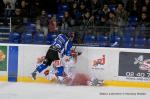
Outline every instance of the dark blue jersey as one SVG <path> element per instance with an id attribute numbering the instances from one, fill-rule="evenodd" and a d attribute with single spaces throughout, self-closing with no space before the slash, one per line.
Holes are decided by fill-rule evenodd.
<path id="1" fill-rule="evenodd" d="M 72 43 L 67 36 L 63 34 L 60 34 L 55 38 L 54 42 L 50 45 L 57 47 L 60 51 L 62 55 L 65 55 L 70 56 L 71 53 Z"/>

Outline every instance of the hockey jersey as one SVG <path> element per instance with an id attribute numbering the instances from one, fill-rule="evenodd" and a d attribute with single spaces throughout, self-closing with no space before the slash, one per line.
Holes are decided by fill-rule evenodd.
<path id="1" fill-rule="evenodd" d="M 71 54 L 72 43 L 67 36 L 63 34 L 59 34 L 55 39 L 51 45 L 51 46 L 55 46 L 58 50 L 59 48 L 59 51 L 63 57 L 65 55 L 70 56 Z"/>

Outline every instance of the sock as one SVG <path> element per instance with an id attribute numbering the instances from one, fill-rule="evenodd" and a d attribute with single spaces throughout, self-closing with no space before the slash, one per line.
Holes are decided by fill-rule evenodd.
<path id="1" fill-rule="evenodd" d="M 35 72 L 39 71 L 37 72 L 41 73 L 44 69 L 48 68 L 46 67 L 49 67 L 44 64 L 40 64 L 36 69 Z"/>

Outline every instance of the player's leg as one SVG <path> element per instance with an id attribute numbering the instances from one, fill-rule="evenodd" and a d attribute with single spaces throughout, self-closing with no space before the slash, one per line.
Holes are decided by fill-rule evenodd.
<path id="1" fill-rule="evenodd" d="M 35 80 L 36 80 L 36 77 L 37 73 L 41 73 L 42 71 L 48 67 L 49 66 L 44 65 L 46 64 L 41 64 L 39 65 L 38 65 L 36 69 L 35 69 L 33 73 L 32 71 L 32 79 Z"/>
<path id="2" fill-rule="evenodd" d="M 61 67 L 57 67 L 57 72 L 55 74 L 57 78 L 58 83 L 62 84 L 63 83 L 64 75 L 64 66 L 59 66 Z"/>
<path id="3" fill-rule="evenodd" d="M 37 67 L 32 74 L 32 77 L 35 81 L 37 73 L 40 73 L 49 66 L 51 65 L 51 64 L 54 60 L 58 60 L 59 59 L 58 54 L 58 52 L 53 50 L 49 49 L 46 54 L 45 59 L 42 64 L 38 65 Z"/>
<path id="4" fill-rule="evenodd" d="M 50 69 L 45 71 L 44 73 L 45 77 L 49 80 L 52 80 L 57 78 L 55 74 L 56 69 L 55 68 L 54 69 L 52 65 Z"/>

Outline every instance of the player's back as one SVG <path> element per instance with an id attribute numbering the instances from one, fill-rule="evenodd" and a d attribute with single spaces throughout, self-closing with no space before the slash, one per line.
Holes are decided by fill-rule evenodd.
<path id="1" fill-rule="evenodd" d="M 55 39 L 52 44 L 52 45 L 56 46 L 62 50 L 65 46 L 65 45 L 68 40 L 67 36 L 63 34 L 59 34 Z"/>

